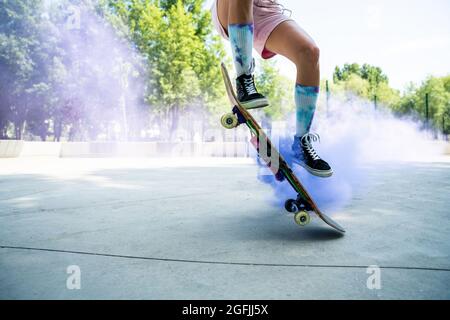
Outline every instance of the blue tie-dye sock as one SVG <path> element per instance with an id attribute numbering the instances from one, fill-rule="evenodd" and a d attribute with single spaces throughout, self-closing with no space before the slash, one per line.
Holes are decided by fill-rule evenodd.
<path id="1" fill-rule="evenodd" d="M 314 115 L 317 101 L 319 93 L 319 87 L 311 86 L 305 86 L 298 84 L 295 87 L 296 118 L 296 135 L 300 137 L 309 132 Z"/>
<path id="2" fill-rule="evenodd" d="M 243 74 L 250 74 L 252 67 L 253 33 L 253 23 L 249 24 L 228 24 L 228 30 L 232 52 L 234 62 L 237 76 L 238 77 Z"/>

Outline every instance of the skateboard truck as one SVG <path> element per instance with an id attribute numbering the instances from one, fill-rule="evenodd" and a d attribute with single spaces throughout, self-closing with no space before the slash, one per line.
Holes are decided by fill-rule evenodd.
<path id="1" fill-rule="evenodd" d="M 234 106 L 232 110 L 232 111 L 236 116 L 238 120 L 238 124 L 242 124 L 246 123 L 246 119 L 245 118 L 239 111 L 238 107 L 236 106 Z"/>
<path id="2" fill-rule="evenodd" d="M 294 213 L 302 210 L 309 211 L 313 211 L 313 209 L 303 198 L 300 194 L 298 194 L 297 199 L 288 199 L 285 203 L 285 209 L 289 212 Z"/>

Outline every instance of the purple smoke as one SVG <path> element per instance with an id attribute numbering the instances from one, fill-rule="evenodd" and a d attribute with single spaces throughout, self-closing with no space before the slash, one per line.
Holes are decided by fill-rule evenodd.
<path id="1" fill-rule="evenodd" d="M 278 133 L 279 138 L 272 134 L 274 144 L 278 146 L 280 152 L 321 209 L 326 210 L 327 214 L 341 210 L 348 204 L 357 192 L 362 190 L 366 183 L 364 168 L 369 165 L 382 168 L 383 162 L 422 161 L 431 159 L 441 153 L 441 147 L 430 141 L 426 132 L 421 131 L 419 123 L 406 119 L 398 119 L 385 108 L 373 109 L 373 104 L 355 97 L 344 102 L 336 100 L 332 100 L 328 118 L 320 109 L 314 121 L 312 131 L 320 134 L 321 142 L 314 145 L 320 156 L 332 166 L 334 173 L 331 178 L 321 178 L 313 176 L 300 166 L 292 164 L 292 147 L 294 130 L 286 130 Z M 261 166 L 258 176 L 259 180 L 270 185 L 273 189 L 274 195 L 270 202 L 277 206 L 282 207 L 287 199 L 297 197 L 295 193 L 287 181 L 278 183 L 262 163 L 257 161 Z M 290 123 L 294 123 L 294 116 L 290 116 Z"/>

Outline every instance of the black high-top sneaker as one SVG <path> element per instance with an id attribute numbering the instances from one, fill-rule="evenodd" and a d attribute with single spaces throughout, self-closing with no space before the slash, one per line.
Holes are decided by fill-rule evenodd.
<path id="1" fill-rule="evenodd" d="M 307 133 L 301 137 L 297 136 L 294 137 L 294 142 L 292 146 L 292 149 L 294 153 L 294 157 L 293 162 L 298 164 L 304 167 L 307 171 L 316 176 L 321 177 L 330 177 L 333 173 L 333 171 L 328 163 L 320 158 L 317 154 L 312 145 L 312 141 L 313 142 L 320 140 L 319 135 L 311 133 Z"/>
<path id="2" fill-rule="evenodd" d="M 269 105 L 267 98 L 261 94 L 257 92 L 254 81 L 254 76 L 250 74 L 243 74 L 236 79 L 237 98 L 244 108 L 248 109 L 252 109 L 265 107 Z"/>

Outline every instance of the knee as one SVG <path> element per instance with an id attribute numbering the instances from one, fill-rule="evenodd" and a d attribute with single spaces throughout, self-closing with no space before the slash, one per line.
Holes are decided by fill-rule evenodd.
<path id="1" fill-rule="evenodd" d="M 320 55 L 320 50 L 319 48 L 316 44 L 312 43 L 302 47 L 298 50 L 297 57 L 297 63 L 308 63 L 316 65 L 319 63 Z"/>
<path id="2" fill-rule="evenodd" d="M 318 46 L 316 45 L 312 45 L 310 49 L 310 53 L 309 53 L 311 61 L 313 61 L 315 63 L 319 63 L 320 57 L 320 50 Z"/>

